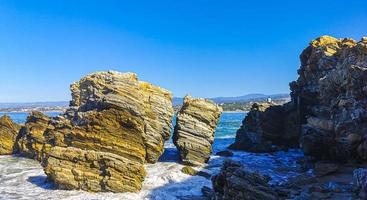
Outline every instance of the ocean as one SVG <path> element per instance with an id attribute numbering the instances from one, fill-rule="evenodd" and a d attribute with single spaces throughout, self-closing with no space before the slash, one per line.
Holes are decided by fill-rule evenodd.
<path id="1" fill-rule="evenodd" d="M 82 191 L 67 191 L 55 189 L 53 184 L 45 182 L 46 178 L 42 168 L 38 162 L 30 159 L 14 156 L 0 156 L 0 200 L 19 199 L 37 199 L 44 200 L 48 199 L 77 200 L 105 200 L 109 199 L 136 200 L 144 199 L 161 200 L 173 200 L 185 197 L 201 195 L 201 188 L 205 186 L 211 187 L 211 180 L 200 176 L 189 176 L 181 172 L 183 165 L 178 163 L 178 153 L 171 140 L 166 142 L 165 147 L 165 152 L 161 157 L 157 164 L 146 164 L 147 176 L 143 184 L 143 189 L 137 193 L 90 193 Z M 300 166 L 297 161 L 304 156 L 299 150 L 290 150 L 286 152 L 282 151 L 271 153 L 258 154 L 238 151 L 234 151 L 234 155 L 231 159 L 241 162 L 247 169 L 269 175 L 272 179 L 269 184 L 279 185 L 283 184 L 291 178 L 301 175 Z M 214 174 L 218 173 L 225 158 L 214 155 L 219 151 L 225 150 L 230 144 L 234 142 L 237 129 L 240 127 L 246 113 L 223 113 L 215 133 L 215 140 L 213 146 L 213 154 L 208 164 L 195 169 Z M 18 123 L 24 123 L 28 114 L 26 113 L 0 113 L 0 115 L 7 114 Z M 45 113 L 53 117 L 60 113 L 55 112 Z"/>

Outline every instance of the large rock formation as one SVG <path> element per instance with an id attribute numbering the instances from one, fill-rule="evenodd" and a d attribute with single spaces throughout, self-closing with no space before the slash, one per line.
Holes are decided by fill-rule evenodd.
<path id="1" fill-rule="evenodd" d="M 180 153 L 180 157 L 181 161 L 185 164 L 192 165 L 200 165 L 207 162 L 209 160 L 212 149 L 212 144 L 214 141 L 214 133 L 222 111 L 221 107 L 209 100 L 203 99 L 196 99 L 189 96 L 184 97 L 184 103 L 182 107 L 177 115 L 177 119 L 173 136 L 173 141 Z"/>
<path id="2" fill-rule="evenodd" d="M 273 103 L 266 102 L 264 103 L 254 103 L 251 110 L 243 121 L 242 125 L 237 132 L 235 142 L 228 148 L 236 150 L 243 150 L 256 153 L 276 151 L 278 149 L 273 146 L 275 145 L 286 148 L 298 146 L 299 133 L 297 130 L 298 117 L 297 112 L 294 108 L 293 104 L 289 103 L 283 106 L 277 105 Z"/>
<path id="3" fill-rule="evenodd" d="M 292 99 L 298 106 L 299 111 L 301 115 L 301 146 L 306 155 L 310 155 L 318 159 L 330 159 L 344 161 L 350 159 L 367 160 L 367 38 L 363 38 L 361 41 L 357 42 L 351 39 L 337 39 L 327 36 L 323 36 L 311 42 L 310 46 L 305 49 L 301 55 L 301 66 L 298 72 L 299 76 L 297 81 L 291 83 Z"/>
<path id="4" fill-rule="evenodd" d="M 15 123 L 11 120 L 9 116 L 5 115 L 1 117 L 0 118 L 0 155 L 6 155 L 13 154 L 14 151 L 16 147 L 16 139 L 18 135 L 19 129 L 20 131 L 21 126 Z"/>
<path id="5" fill-rule="evenodd" d="M 247 171 L 241 164 L 231 161 L 226 161 L 219 174 L 212 178 L 213 188 L 215 193 L 212 199 L 219 200 L 258 200 L 258 199 L 265 200 L 274 200 L 278 199 L 278 193 L 267 183 L 270 181 L 270 177 L 265 177 L 259 174 Z"/>
<path id="6" fill-rule="evenodd" d="M 351 39 L 337 39 L 327 36 L 323 36 L 314 40 L 310 44 L 301 54 L 301 66 L 298 72 L 299 78 L 290 84 L 291 90 L 291 102 L 281 106 L 272 106 L 262 110 L 255 106 L 244 121 L 242 128 L 238 131 L 236 143 L 231 147 L 237 149 L 252 150 L 253 144 L 249 140 L 255 139 L 265 146 L 261 151 L 267 150 L 270 142 L 275 145 L 292 147 L 297 146 L 297 139 L 300 135 L 300 146 L 306 154 L 318 159 L 322 159 L 345 161 L 351 159 L 367 161 L 367 59 L 367 37 L 358 42 Z"/>
<path id="7" fill-rule="evenodd" d="M 70 189 L 79 189 L 91 191 L 133 192 L 141 189 L 141 184 L 145 176 L 144 163 L 148 162 L 155 163 L 164 150 L 164 141 L 169 138 L 172 125 L 173 111 L 170 92 L 156 86 L 138 80 L 136 75 L 131 73 L 122 73 L 110 71 L 91 74 L 71 85 L 72 97 L 69 108 L 63 115 L 50 119 L 38 113 L 34 113 L 29 117 L 18 142 L 22 153 L 41 159 L 47 175 L 59 188 Z"/>

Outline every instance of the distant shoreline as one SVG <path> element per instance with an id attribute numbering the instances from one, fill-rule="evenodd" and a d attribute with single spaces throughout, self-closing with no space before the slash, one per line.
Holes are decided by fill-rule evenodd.
<path id="1" fill-rule="evenodd" d="M 223 113 L 246 113 L 249 111 L 223 111 Z"/>

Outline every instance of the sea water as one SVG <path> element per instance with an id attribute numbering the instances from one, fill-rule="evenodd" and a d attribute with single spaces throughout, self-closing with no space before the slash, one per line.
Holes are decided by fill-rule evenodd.
<path id="1" fill-rule="evenodd" d="M 138 200 L 142 199 L 163 200 L 173 200 L 185 197 L 201 195 L 201 188 L 205 186 L 211 187 L 211 180 L 200 176 L 189 176 L 181 172 L 183 165 L 178 163 L 178 153 L 171 141 L 167 141 L 165 145 L 165 152 L 156 164 L 147 164 L 146 167 L 147 174 L 141 191 L 137 193 L 90 193 L 82 191 L 68 191 L 55 189 L 54 185 L 45 181 L 46 177 L 40 164 L 34 160 L 13 156 L 0 156 L 0 200 L 19 199 L 64 199 L 62 200 L 77 199 L 85 200 L 106 199 Z M 236 151 L 231 159 L 241 162 L 247 169 L 269 175 L 272 179 L 270 184 L 281 184 L 285 182 L 290 178 L 300 175 L 299 169 L 300 167 L 297 160 L 303 156 L 301 152 L 297 150 L 291 150 L 287 152 L 281 152 L 258 154 Z M 215 134 L 215 141 L 213 145 L 213 154 L 208 164 L 196 169 L 207 172 L 214 175 L 219 172 L 221 166 L 226 158 L 221 157 L 214 155 L 219 151 L 226 150 L 229 144 L 233 143 L 235 139 L 235 134 L 246 114 L 247 113 L 223 113 L 222 115 Z M 9 117 L 20 123 L 24 123 L 28 113 L 11 113 Z M 59 113 L 45 113 L 54 116 Z"/>

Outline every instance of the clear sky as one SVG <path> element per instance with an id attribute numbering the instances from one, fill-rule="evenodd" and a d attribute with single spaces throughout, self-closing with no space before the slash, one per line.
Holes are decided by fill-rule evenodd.
<path id="1" fill-rule="evenodd" d="M 129 71 L 137 73 L 140 79 L 159 85 L 172 91 L 175 96 L 183 96 L 188 93 L 195 96 L 205 97 L 226 96 L 237 96 L 249 93 L 263 93 L 268 94 L 289 92 L 288 82 L 296 79 L 300 53 L 312 39 L 322 35 L 331 35 L 335 37 L 351 37 L 357 39 L 367 35 L 367 0 L 351 0 L 347 1 L 333 0 L 324 1 L 316 0 L 278 0 L 270 1 L 220 0 L 150 1 L 69 0 L 39 0 L 35 1 L 21 0 L 0 0 L 0 102 L 60 101 L 70 99 L 69 85 L 83 76 L 94 71 L 107 70 Z"/>

